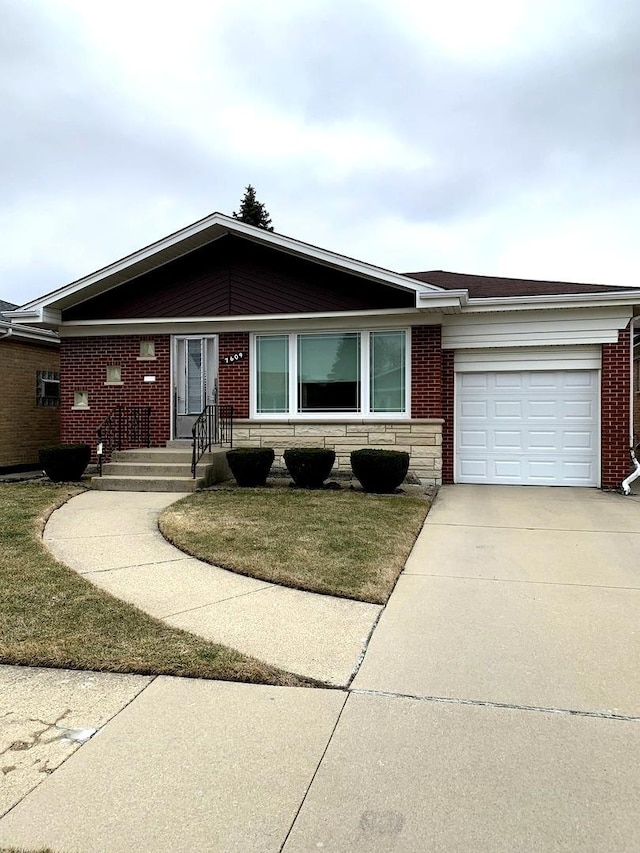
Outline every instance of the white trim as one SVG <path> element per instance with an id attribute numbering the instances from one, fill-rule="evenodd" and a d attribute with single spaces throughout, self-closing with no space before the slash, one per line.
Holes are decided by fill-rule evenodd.
<path id="1" fill-rule="evenodd" d="M 283 334 L 293 331 L 315 331 L 320 323 L 325 330 L 343 329 L 348 330 L 375 330 L 379 328 L 405 328 L 409 325 L 441 325 L 442 315 L 421 313 L 414 309 L 392 309 L 373 312 L 358 312 L 327 314 L 258 315 L 229 317 L 139 319 L 125 322 L 118 320 L 110 324 L 99 321 L 88 321 L 60 326 L 60 338 L 113 335 L 194 334 L 196 329 L 204 334 L 218 334 L 230 331 L 264 333 L 270 332 Z"/>
<path id="2" fill-rule="evenodd" d="M 586 293 L 500 297 L 470 298 L 464 309 L 465 313 L 483 313 L 489 311 L 530 310 L 538 310 L 552 308 L 603 307 L 621 304 L 631 306 L 640 302 L 640 290 L 628 290 L 619 292 L 610 291 L 595 293 Z"/>
<path id="3" fill-rule="evenodd" d="M 356 412 L 297 412 L 297 339 L 299 334 L 315 334 L 334 333 L 334 329 L 316 329 L 300 332 L 284 332 L 272 331 L 251 333 L 249 343 L 250 360 L 249 373 L 249 419 L 260 423 L 268 421 L 283 422 L 325 421 L 354 422 L 380 422 L 391 419 L 404 422 L 411 420 L 411 329 L 407 327 L 397 328 L 386 327 L 382 329 L 354 329 L 346 330 L 360 335 L 360 395 L 361 409 Z M 405 412 L 371 412 L 367 410 L 370 405 L 370 333 L 380 331 L 405 332 Z M 288 397 L 290 402 L 288 412 L 279 413 L 269 412 L 261 413 L 257 412 L 256 351 L 256 337 L 272 336 L 288 337 L 289 379 Z"/>

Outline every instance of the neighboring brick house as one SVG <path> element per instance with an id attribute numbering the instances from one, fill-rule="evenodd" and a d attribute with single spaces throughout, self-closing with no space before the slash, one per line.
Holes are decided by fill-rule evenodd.
<path id="1" fill-rule="evenodd" d="M 630 322 L 640 301 L 640 291 L 628 288 L 497 278 L 434 271 L 398 274 L 252 226 L 220 214 L 214 214 L 99 271 L 32 302 L 11 314 L 14 319 L 58 330 L 61 337 L 61 404 L 63 440 L 95 443 L 97 426 L 118 404 L 151 406 L 151 444 L 188 436 L 197 414 L 213 400 L 235 407 L 235 445 L 263 444 L 281 451 L 293 445 L 323 445 L 335 448 L 340 466 L 348 466 L 350 450 L 363 446 L 401 448 L 411 452 L 411 470 L 426 482 L 488 483 L 616 487 L 627 473 L 631 415 Z"/>
<path id="2" fill-rule="evenodd" d="M 0 409 L 0 472 L 24 470 L 38 466 L 38 449 L 60 442 L 59 376 L 60 364 L 58 335 L 47 330 L 9 323 L 3 314 L 18 307 L 10 303 L 0 301 L 0 374 L 3 384 L 2 405 Z"/>

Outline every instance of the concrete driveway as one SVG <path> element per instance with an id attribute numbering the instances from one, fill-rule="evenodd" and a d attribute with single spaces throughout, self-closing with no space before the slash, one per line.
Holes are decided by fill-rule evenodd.
<path id="1" fill-rule="evenodd" d="M 373 637 L 352 688 L 407 695 L 626 716 L 640 716 L 640 619 L 640 507 L 637 501 L 595 490 L 550 488 L 455 486 L 442 489 Z"/>
<path id="2" fill-rule="evenodd" d="M 140 685 L 124 685 L 133 698 L 121 711 L 0 820 L 0 845 L 98 853 L 169 850 L 366 853 L 515 853 L 629 853 L 640 850 L 640 678 L 640 501 L 588 490 L 456 486 L 442 489 L 376 630 L 355 680 L 347 690 L 280 688 L 160 677 Z M 98 728 L 103 723 L 89 708 L 78 721 Z"/>

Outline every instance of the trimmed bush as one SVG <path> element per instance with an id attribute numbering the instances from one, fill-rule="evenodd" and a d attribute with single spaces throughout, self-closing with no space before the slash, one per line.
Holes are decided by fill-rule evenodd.
<path id="1" fill-rule="evenodd" d="M 410 458 L 408 452 L 366 448 L 351 452 L 351 465 L 354 476 L 359 480 L 364 490 L 368 492 L 379 493 L 391 493 L 401 484 L 407 475 Z"/>
<path id="2" fill-rule="evenodd" d="M 80 481 L 90 460 L 91 452 L 90 446 L 86 444 L 62 444 L 43 448 L 39 450 L 39 461 L 46 475 L 54 482 Z"/>
<path id="3" fill-rule="evenodd" d="M 329 476 L 335 460 L 335 450 L 323 448 L 293 448 L 285 450 L 283 455 L 286 466 L 295 484 L 300 487 L 307 488 L 321 488 L 324 482 Z"/>
<path id="4" fill-rule="evenodd" d="M 249 447 L 245 448 L 237 448 L 227 451 L 227 462 L 238 485 L 244 487 L 264 486 L 275 456 L 273 448 L 264 448 Z"/>

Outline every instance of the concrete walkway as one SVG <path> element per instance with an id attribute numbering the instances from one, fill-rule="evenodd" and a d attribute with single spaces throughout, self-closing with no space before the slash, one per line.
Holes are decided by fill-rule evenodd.
<path id="1" fill-rule="evenodd" d="M 0 819 L 0 844 L 34 850 L 48 845 L 59 853 L 118 853 L 131 850 L 291 853 L 322 850 L 337 853 L 419 853 L 425 851 L 491 853 L 631 853 L 640 849 L 640 694 L 638 673 L 640 608 L 640 501 L 584 490 L 457 487 L 442 489 L 406 568 L 378 624 L 361 667 L 349 690 L 282 688 L 161 677 L 123 682 L 102 717 L 92 703 L 82 706 L 77 681 L 42 705 L 43 723 L 50 723 L 69 705 L 77 710 L 63 718 L 99 731 L 79 748 L 50 775 Z M 0 667 L 0 724 L 18 717 L 3 673 Z M 5 669 L 31 679 L 35 696 L 52 689 L 49 672 Z M 0 762 L 15 763 L 15 746 L 0 755 Z M 27 725 L 21 740 L 38 744 Z"/>
<path id="2" fill-rule="evenodd" d="M 363 655 L 366 643 L 382 608 L 376 605 L 299 591 L 233 573 L 193 559 L 167 542 L 158 531 L 157 519 L 161 510 L 185 495 L 172 493 L 114 492 L 89 491 L 75 497 L 51 515 L 44 532 L 44 543 L 56 558 L 99 587 L 175 627 L 231 647 L 286 670 L 338 686 L 348 685 Z"/>

